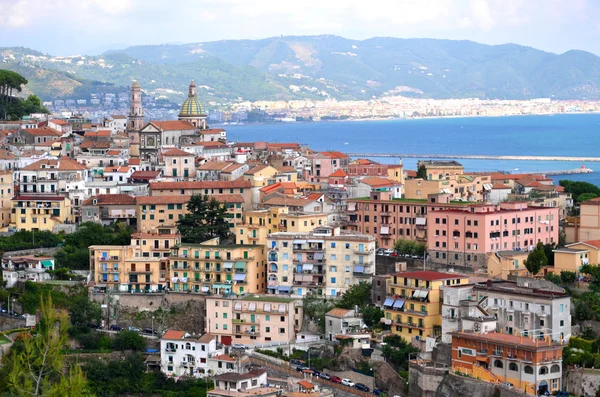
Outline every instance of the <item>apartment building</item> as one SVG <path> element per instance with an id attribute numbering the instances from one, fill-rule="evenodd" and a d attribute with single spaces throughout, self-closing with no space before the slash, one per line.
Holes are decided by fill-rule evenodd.
<path id="1" fill-rule="evenodd" d="M 229 294 L 264 293 L 266 285 L 265 247 L 261 245 L 220 245 L 218 237 L 200 244 L 182 243 L 172 248 L 169 263 L 169 275 L 168 286 L 174 291 L 191 291 L 197 293 Z"/>
<path id="2" fill-rule="evenodd" d="M 91 278 L 94 282 L 96 288 L 102 291 L 141 292 L 155 292 L 162 291 L 168 288 L 169 264 L 168 258 L 172 248 L 181 242 L 181 234 L 154 234 L 137 232 L 132 235 L 131 245 L 125 246 L 106 246 L 100 245 L 90 246 L 90 266 Z"/>
<path id="3" fill-rule="evenodd" d="M 402 161 L 398 164 L 383 164 L 367 159 L 357 159 L 349 163 L 347 171 L 347 175 L 351 177 L 357 177 L 361 178 L 370 177 L 381 177 L 398 182 L 403 185 L 404 181 L 404 175 Z"/>
<path id="4" fill-rule="evenodd" d="M 169 377 L 189 376 L 198 378 L 208 376 L 208 360 L 212 357 L 222 355 L 224 351 L 221 345 L 217 343 L 217 336 L 209 333 L 200 336 L 196 335 L 191 335 L 183 331 L 170 329 L 166 331 L 160 340 L 160 368 L 163 373 Z"/>
<path id="5" fill-rule="evenodd" d="M 37 194 L 66 194 L 66 187 L 68 182 L 79 181 L 87 181 L 89 176 L 87 168 L 74 160 L 64 157 L 57 159 L 47 159 L 39 160 L 29 165 L 22 168 L 18 173 L 18 179 L 20 194 L 24 195 Z"/>
<path id="6" fill-rule="evenodd" d="M 354 310 L 339 308 L 335 308 L 326 313 L 325 318 L 325 335 L 328 341 L 333 341 L 338 335 L 347 335 L 355 332 L 359 332 L 363 331 L 364 323 L 362 316 L 357 314 Z"/>
<path id="7" fill-rule="evenodd" d="M 428 227 L 427 214 L 431 211 L 465 207 L 466 203 L 451 203 L 451 194 L 441 194 L 431 195 L 425 199 L 404 199 L 394 198 L 393 191 L 371 191 L 368 199 L 347 199 L 348 222 L 347 229 L 361 233 L 370 234 L 375 237 L 380 248 L 392 248 L 395 240 L 400 239 L 406 239 L 425 243 L 428 237 L 427 232 Z"/>
<path id="8" fill-rule="evenodd" d="M 439 264 L 466 266 L 482 272 L 487 272 L 488 256 L 496 252 L 510 250 L 532 250 L 539 241 L 545 244 L 558 242 L 559 225 L 558 208 L 536 207 L 528 207 L 526 203 L 506 202 L 498 206 L 488 205 L 472 205 L 459 209 L 445 209 L 427 213 L 426 221 L 428 228 L 428 244 L 429 260 Z"/>
<path id="9" fill-rule="evenodd" d="M 242 210 L 251 210 L 253 207 L 253 199 L 251 182 L 243 180 L 235 180 L 231 181 L 198 181 L 176 182 L 150 182 L 150 196 L 157 196 L 188 195 L 189 196 L 198 194 L 218 197 L 224 195 L 242 195 L 243 201 L 241 206 Z"/>
<path id="10" fill-rule="evenodd" d="M 554 342 L 548 337 L 535 339 L 520 335 L 511 335 L 493 332 L 486 333 L 474 332 L 452 332 L 452 370 L 495 384 L 507 382 L 515 388 L 530 395 L 543 395 L 547 392 L 551 393 L 562 390 L 562 350 L 564 346 L 560 343 Z"/>
<path id="11" fill-rule="evenodd" d="M 295 299 L 265 295 L 250 295 L 239 297 L 231 296 L 206 296 L 206 314 L 207 332 L 217 335 L 219 342 L 225 345 L 236 343 L 247 345 L 259 346 L 276 342 L 286 344 L 296 340 L 296 331 L 301 328 L 303 315 L 301 307 L 296 307 Z"/>
<path id="12" fill-rule="evenodd" d="M 405 198 L 410 199 L 425 199 L 431 194 L 446 193 L 451 195 L 453 200 L 459 200 L 471 202 L 482 202 L 489 201 L 491 191 L 493 187 L 490 176 L 480 175 L 468 175 L 460 174 L 458 175 L 452 175 L 439 179 L 428 180 L 418 179 L 407 179 L 404 183 Z"/>
<path id="13" fill-rule="evenodd" d="M 267 373 L 267 369 L 254 369 L 243 373 L 225 373 L 214 377 L 215 387 L 211 390 L 207 391 L 206 397 L 274 397 L 282 395 L 282 389 L 268 386 Z"/>
<path id="14" fill-rule="evenodd" d="M 503 280 L 507 280 L 511 276 L 518 276 L 525 277 L 530 274 L 524 264 L 530 251 L 516 251 L 512 250 L 510 251 L 499 251 L 492 254 L 488 255 L 487 270 L 488 277 L 499 277 Z"/>
<path id="15" fill-rule="evenodd" d="M 74 223 L 74 218 L 70 199 L 59 195 L 17 195 L 12 200 L 12 221 L 16 230 L 39 231 L 52 231 L 55 226 Z"/>
<path id="16" fill-rule="evenodd" d="M 290 294 L 302 296 L 309 295 L 338 296 L 342 294 L 352 285 L 365 281 L 370 281 L 375 272 L 375 240 L 371 235 L 343 232 L 338 228 L 322 226 L 316 228 L 310 233 L 279 232 L 268 235 L 267 249 L 268 293 L 285 295 Z"/>
<path id="17" fill-rule="evenodd" d="M 194 179 L 196 175 L 195 159 L 195 155 L 177 148 L 174 148 L 161 153 L 161 155 L 164 165 L 164 175 L 167 177 L 183 180 Z"/>
<path id="18" fill-rule="evenodd" d="M 23 283 L 27 281 L 40 282 L 46 281 L 52 278 L 48 271 L 55 270 L 55 261 L 53 257 L 45 257 L 39 256 L 28 255 L 24 256 L 6 256 L 1 258 L 2 276 L 2 280 L 6 283 L 5 288 L 12 288 L 19 282 Z"/>
<path id="19" fill-rule="evenodd" d="M 579 203 L 580 216 L 568 221 L 564 228 L 565 229 L 566 241 L 568 243 L 574 243 L 579 241 L 592 240 L 600 240 L 600 197 Z"/>
<path id="20" fill-rule="evenodd" d="M 392 333 L 400 336 L 410 344 L 413 339 L 420 341 L 427 337 L 439 337 L 442 333 L 441 307 L 443 299 L 440 291 L 443 286 L 455 285 L 468 283 L 468 277 L 462 275 L 429 271 L 416 271 L 414 272 L 402 272 L 391 275 L 388 284 L 388 295 L 383 304 L 385 316 L 381 321 L 390 329 Z"/>
<path id="21" fill-rule="evenodd" d="M 0 172 L 0 230 L 5 231 L 11 223 L 12 213 L 12 199 L 14 195 L 13 174 L 12 172 Z"/>
<path id="22" fill-rule="evenodd" d="M 142 232 L 149 233 L 155 232 L 160 233 L 176 229 L 178 220 L 182 218 L 187 212 L 187 203 L 191 197 L 184 195 L 170 195 L 166 196 L 140 196 L 135 198 L 136 212 L 138 230 Z"/>
<path id="23" fill-rule="evenodd" d="M 508 281 L 488 281 L 487 283 L 475 284 L 472 289 L 473 294 L 489 314 L 497 318 L 499 328 L 506 334 L 514 334 L 519 333 L 525 335 L 533 334 L 538 337 L 549 336 L 552 340 L 557 342 L 570 340 L 571 334 L 571 298 L 564 292 L 550 290 L 542 285 L 537 285 L 530 282 L 526 284 Z"/>
<path id="24" fill-rule="evenodd" d="M 95 222 L 107 225 L 117 222 L 124 222 L 135 228 L 136 224 L 136 198 L 130 195 L 124 194 L 101 194 L 103 195 L 94 196 L 86 200 L 81 203 L 81 218 L 82 222 Z"/>
<path id="25" fill-rule="evenodd" d="M 427 175 L 427 180 L 443 180 L 456 175 L 462 175 L 464 172 L 464 168 L 461 164 L 456 161 L 449 161 L 419 160 L 417 163 L 417 168 L 425 167 Z"/>

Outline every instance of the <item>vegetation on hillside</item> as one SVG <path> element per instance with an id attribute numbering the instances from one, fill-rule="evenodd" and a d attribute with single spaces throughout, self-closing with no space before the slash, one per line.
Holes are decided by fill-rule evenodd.
<path id="1" fill-rule="evenodd" d="M 18 92 L 21 93 L 23 88 L 28 82 L 22 75 L 12 71 L 0 69 L 0 118 L 14 120 L 18 120 L 31 113 L 47 113 L 48 111 L 42 106 L 39 98 L 35 95 L 31 95 L 25 100 L 16 96 Z"/>
<path id="2" fill-rule="evenodd" d="M 193 195 L 187 204 L 187 212 L 177 223 L 178 229 L 182 236 L 182 241 L 186 243 L 194 243 L 198 244 L 218 236 L 222 242 L 230 237 L 229 219 L 231 215 L 227 211 L 225 205 L 216 200 L 215 196 L 211 197 L 207 195 Z"/>

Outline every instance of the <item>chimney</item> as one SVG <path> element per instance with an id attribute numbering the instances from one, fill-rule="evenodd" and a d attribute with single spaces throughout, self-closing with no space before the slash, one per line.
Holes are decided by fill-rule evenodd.
<path id="1" fill-rule="evenodd" d="M 488 279 L 486 283 L 486 284 L 488 288 L 492 288 L 493 286 L 493 280 L 489 279 Z"/>

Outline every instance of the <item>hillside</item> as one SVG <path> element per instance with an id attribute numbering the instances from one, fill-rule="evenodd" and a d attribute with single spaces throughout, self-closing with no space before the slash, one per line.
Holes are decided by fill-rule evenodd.
<path id="1" fill-rule="evenodd" d="M 376 38 L 359 41 L 326 35 L 299 37 L 277 37 L 258 40 L 233 40 L 177 45 L 135 46 L 116 51 L 109 51 L 98 57 L 53 57 L 22 48 L 0 49 L 4 68 L 20 72 L 32 82 L 32 88 L 47 89 L 39 94 L 44 99 L 77 94 L 77 87 L 105 82 L 119 86 L 127 86 L 136 78 L 150 94 L 180 100 L 184 97 L 188 81 L 194 78 L 199 86 L 199 95 L 204 101 L 216 103 L 238 100 L 313 98 L 366 99 L 391 93 L 428 98 L 454 98 L 475 97 L 487 99 L 523 99 L 552 96 L 557 99 L 600 99 L 600 58 L 584 51 L 570 51 L 559 55 L 513 44 L 490 46 L 468 41 L 421 39 Z M 49 87 L 60 87 L 55 94 Z"/>

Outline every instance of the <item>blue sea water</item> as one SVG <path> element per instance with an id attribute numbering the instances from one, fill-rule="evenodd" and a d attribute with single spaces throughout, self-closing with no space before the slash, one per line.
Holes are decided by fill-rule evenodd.
<path id="1" fill-rule="evenodd" d="M 239 141 L 300 142 L 315 150 L 337 150 L 345 152 L 438 154 L 562 156 L 581 156 L 600 157 L 600 114 L 566 114 L 558 115 L 499 117 L 445 118 L 406 120 L 363 121 L 247 125 L 237 126 L 227 126 L 228 140 Z M 503 171 L 517 173 L 567 170 L 581 167 L 582 163 L 559 161 L 526 161 L 468 160 L 459 160 L 467 171 Z M 597 171 L 593 173 L 557 176 L 554 180 L 565 179 L 586 181 L 600 186 L 600 161 L 584 165 Z M 407 158 L 402 160 L 407 169 L 415 169 L 418 158 Z M 399 161 L 392 158 L 372 158 L 383 163 L 390 163 Z"/>

